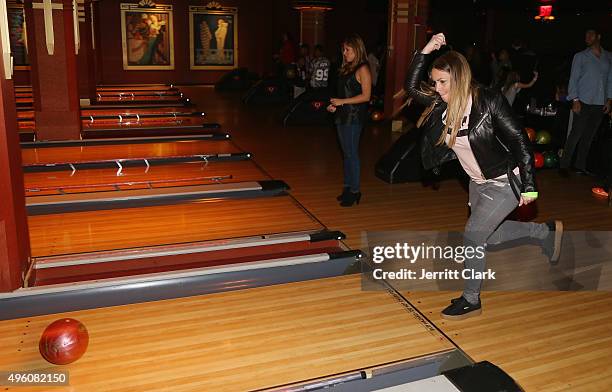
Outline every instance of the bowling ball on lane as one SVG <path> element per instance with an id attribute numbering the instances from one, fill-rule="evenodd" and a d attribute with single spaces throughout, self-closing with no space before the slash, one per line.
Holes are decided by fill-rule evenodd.
<path id="1" fill-rule="evenodd" d="M 39 343 L 39 350 L 44 359 L 52 364 L 61 365 L 69 364 L 81 358 L 87 349 L 89 341 L 89 335 L 87 329 L 80 321 L 70 318 L 65 318 L 54 321 L 46 327 L 41 336 Z"/>

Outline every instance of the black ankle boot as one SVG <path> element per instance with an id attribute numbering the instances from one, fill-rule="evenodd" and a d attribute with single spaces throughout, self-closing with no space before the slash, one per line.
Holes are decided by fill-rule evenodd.
<path id="1" fill-rule="evenodd" d="M 342 198 L 340 205 L 343 207 L 351 207 L 354 203 L 359 204 L 361 197 L 361 192 L 354 193 L 352 192 L 348 192 L 345 197 Z"/>
<path id="2" fill-rule="evenodd" d="M 350 189 L 349 187 L 345 186 L 343 189 L 342 193 L 335 198 L 339 201 L 341 201 L 346 197 L 348 193 L 350 193 L 349 189 Z"/>

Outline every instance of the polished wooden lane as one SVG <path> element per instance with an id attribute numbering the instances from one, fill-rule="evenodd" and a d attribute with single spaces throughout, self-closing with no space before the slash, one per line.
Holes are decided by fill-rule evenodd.
<path id="1" fill-rule="evenodd" d="M 183 100 L 183 96 L 171 95 L 160 95 L 156 94 L 152 95 L 139 96 L 126 94 L 127 95 L 101 96 L 97 97 L 96 101 L 102 103 L 130 103 L 131 101 L 135 101 L 139 102 L 143 101 L 158 102 L 179 102 Z"/>
<path id="2" fill-rule="evenodd" d="M 186 115 L 178 116 L 168 115 L 152 116 L 136 118 L 135 117 L 123 118 L 113 117 L 115 118 L 105 118 L 83 119 L 82 122 L 82 130 L 93 129 L 97 129 L 101 128 L 105 129 L 110 128 L 133 128 L 161 126 L 173 126 L 177 128 L 177 132 L 179 132 L 181 126 L 203 125 L 204 121 L 204 117 L 199 114 L 197 115 Z"/>
<path id="3" fill-rule="evenodd" d="M 299 206 L 288 195 L 268 198 L 242 199 L 215 199 L 168 205 L 95 211 L 77 212 L 32 216 L 28 218 L 32 256 L 34 257 L 170 244 L 214 240 L 225 238 L 272 234 L 286 232 L 321 230 L 323 226 Z"/>
<path id="4" fill-rule="evenodd" d="M 110 109 L 98 108 L 89 106 L 89 107 L 81 109 L 81 116 L 117 115 L 125 114 L 127 115 L 144 114 L 156 114 L 171 115 L 175 113 L 190 113 L 194 111 L 194 109 L 190 107 L 180 107 L 176 106 L 172 107 L 154 107 L 132 108 L 118 108 Z"/>
<path id="5" fill-rule="evenodd" d="M 43 329 L 51 322 L 62 317 L 73 317 L 86 324 L 90 337 L 89 349 L 79 361 L 61 368 L 70 372 L 70 387 L 52 389 L 59 391 L 244 391 L 265 388 L 338 374 L 452 350 L 453 346 L 446 338 L 422 323 L 387 291 L 362 291 L 359 275 L 344 276 L 223 293 L 27 318 L 0 322 L 0 368 L 10 370 L 45 369 L 49 367 L 38 354 L 38 340 Z M 19 391 L 29 391 L 35 388 L 20 387 Z"/>
<path id="6" fill-rule="evenodd" d="M 612 324 L 612 297 L 609 292 L 539 292 L 517 291 L 495 292 L 485 291 L 482 296 L 483 314 L 479 317 L 457 322 L 449 322 L 440 318 L 439 313 L 458 292 L 412 292 L 406 294 L 407 299 L 414 303 L 437 325 L 476 361 L 487 360 L 497 364 L 512 376 L 528 391 L 560 392 L 571 391 L 597 392 L 609 390 L 612 369 L 609 365 L 612 354 L 612 336 L 609 329 Z"/>
<path id="7" fill-rule="evenodd" d="M 136 97 L 140 98 L 143 97 L 148 97 L 146 98 L 163 96 L 172 97 L 177 97 L 181 95 L 180 91 L 174 90 L 121 90 L 117 91 L 109 90 L 104 90 L 102 91 L 98 91 L 95 95 L 99 98 L 113 97 L 114 98 L 122 98 L 124 99 Z M 14 97 L 21 98 L 33 98 L 33 92 L 16 92 Z"/>
<path id="8" fill-rule="evenodd" d="M 177 134 L 181 133 L 183 127 L 187 126 L 191 127 L 201 125 L 205 126 L 205 121 L 204 117 L 200 115 L 188 116 L 170 116 L 165 115 L 161 116 L 136 118 L 132 117 L 128 118 L 106 118 L 86 119 L 82 119 L 82 131 L 94 131 L 98 129 L 105 130 L 110 128 L 114 130 L 117 129 L 124 129 L 127 131 L 135 131 L 141 128 L 170 127 L 176 128 L 168 131 L 168 133 Z M 18 120 L 18 127 L 20 132 L 34 132 L 36 128 L 35 121 L 31 120 Z"/>
<path id="9" fill-rule="evenodd" d="M 349 208 L 341 208 L 334 199 L 342 187 L 342 159 L 335 130 L 325 126 L 293 127 L 285 128 L 277 120 L 278 108 L 237 106 L 241 95 L 218 94 L 212 89 L 186 86 L 183 90 L 196 103 L 206 108 L 208 114 L 226 126 L 231 126 L 233 140 L 249 149 L 270 174 L 291 184 L 292 194 L 311 212 L 327 226 L 347 233 L 347 246 L 365 249 L 360 236 L 365 231 L 406 230 L 463 230 L 467 216 L 467 194 L 457 181 L 444 181 L 437 192 L 418 183 L 388 184 L 375 177 L 375 163 L 401 134 L 391 131 L 389 123 L 370 123 L 361 135 L 362 197 L 360 205 Z M 473 358 L 479 360 L 494 358 L 501 367 L 526 386 L 528 391 L 603 391 L 609 389 L 610 370 L 607 358 L 612 357 L 612 346 L 609 342 L 609 333 L 603 332 L 609 324 L 612 294 L 608 292 L 563 293 L 549 292 L 534 293 L 505 292 L 503 298 L 484 293 L 484 308 L 482 317 L 455 323 L 441 321 L 438 314 L 457 293 L 423 293 L 409 297 L 413 304 L 430 317 Z M 590 192 L 595 179 L 584 176 L 560 177 L 555 170 L 542 170 L 537 173 L 539 192 L 537 221 L 562 218 L 567 230 L 612 230 L 612 211 L 605 200 L 594 198 Z M 545 311 L 542 322 L 537 316 Z M 514 349 L 515 343 L 521 346 L 520 350 Z M 601 315 L 606 321 L 596 321 Z M 588 313 L 577 313 L 578 308 Z"/>
<path id="10" fill-rule="evenodd" d="M 119 104 L 124 103 L 128 104 L 132 102 L 163 102 L 174 103 L 183 101 L 185 97 L 174 95 L 160 95 L 158 94 L 142 96 L 131 95 L 123 95 L 103 96 L 97 97 L 96 102 L 105 103 L 117 103 Z M 31 97 L 15 97 L 16 103 L 23 104 L 32 104 L 35 98 Z"/>
<path id="11" fill-rule="evenodd" d="M 270 178 L 264 173 L 251 161 L 232 161 L 228 162 L 188 162 L 176 164 L 156 165 L 149 167 L 125 167 L 118 176 L 118 169 L 82 169 L 73 173 L 69 171 L 35 172 L 24 173 L 26 196 L 49 195 L 58 194 L 60 189 L 65 193 L 73 193 L 135 189 L 215 183 L 226 183 L 265 180 Z"/>
<path id="12" fill-rule="evenodd" d="M 98 97 L 104 97 L 123 98 L 125 99 L 135 97 L 149 97 L 170 96 L 177 97 L 182 94 L 177 90 L 99 90 L 96 95 Z M 33 98 L 32 92 L 16 92 L 14 97 L 21 98 Z"/>
<path id="13" fill-rule="evenodd" d="M 152 85 L 143 85 L 137 84 L 129 85 L 101 85 L 97 86 L 96 90 L 101 92 L 106 91 L 163 91 L 176 90 L 176 87 L 169 85 L 158 84 Z M 15 86 L 14 88 L 16 92 L 22 93 L 25 92 L 32 92 L 32 86 Z"/>
<path id="14" fill-rule="evenodd" d="M 156 84 L 151 85 L 135 84 L 130 85 L 125 83 L 124 85 L 101 85 L 97 86 L 96 90 L 99 91 L 165 91 L 178 90 L 175 86 L 170 85 Z"/>
<path id="15" fill-rule="evenodd" d="M 140 97 L 175 96 L 179 96 L 183 94 L 176 90 L 122 90 L 118 91 L 106 90 L 98 90 L 96 94 L 97 97 Z"/>
<path id="16" fill-rule="evenodd" d="M 117 116 L 122 115 L 151 114 L 170 115 L 182 113 L 192 113 L 195 109 L 187 107 L 164 107 L 142 108 L 126 108 L 104 109 L 98 109 L 94 107 L 87 107 L 87 109 L 81 109 L 81 116 L 93 116 L 91 117 L 110 115 Z M 22 120 L 33 119 L 35 114 L 33 110 L 28 111 L 19 111 L 17 114 L 17 118 Z"/>
<path id="17" fill-rule="evenodd" d="M 199 155 L 224 154 L 238 153 L 243 152 L 231 142 L 226 140 L 218 141 L 214 140 L 208 141 L 185 141 L 158 143 L 126 144 L 116 145 L 83 146 L 22 149 L 22 162 L 24 166 L 37 164 L 72 163 L 110 160 L 173 157 Z"/>

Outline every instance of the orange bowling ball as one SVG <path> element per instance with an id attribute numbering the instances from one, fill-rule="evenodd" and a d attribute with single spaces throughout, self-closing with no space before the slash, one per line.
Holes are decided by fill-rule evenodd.
<path id="1" fill-rule="evenodd" d="M 44 329 L 39 342 L 39 350 L 44 359 L 52 364 L 63 365 L 71 363 L 82 357 L 88 347 L 89 335 L 85 326 L 77 320 L 70 318 L 64 318 L 53 322 Z"/>
<path id="2" fill-rule="evenodd" d="M 525 127 L 526 134 L 527 132 L 528 137 L 531 142 L 534 142 L 536 138 L 536 131 L 532 128 L 527 127 L 526 129 Z"/>

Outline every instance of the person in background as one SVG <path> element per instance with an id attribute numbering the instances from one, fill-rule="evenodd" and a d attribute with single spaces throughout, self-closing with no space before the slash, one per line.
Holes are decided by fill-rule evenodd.
<path id="1" fill-rule="evenodd" d="M 357 35 L 351 35 L 343 41 L 342 47 L 343 61 L 339 71 L 337 87 L 338 96 L 330 99 L 331 103 L 326 109 L 330 112 L 335 113 L 335 121 L 344 158 L 344 185 L 342 194 L 337 197 L 342 207 L 350 207 L 355 203 L 359 204 L 361 198 L 360 181 L 360 170 L 359 147 L 360 136 L 366 122 L 368 105 L 371 97 L 372 79 L 367 60 L 366 50 L 362 39 Z"/>
<path id="2" fill-rule="evenodd" d="M 492 80 L 490 87 L 495 88 L 501 89 L 503 86 L 506 80 L 505 78 L 512 69 L 512 64 L 510 60 L 510 55 L 507 49 L 501 49 L 497 55 L 495 53 L 491 53 L 491 62 L 490 64 Z"/>
<path id="3" fill-rule="evenodd" d="M 319 44 L 314 47 L 314 58 L 312 62 L 310 82 L 310 87 L 314 89 L 322 88 L 326 88 L 328 86 L 328 82 L 330 66 L 330 61 L 324 56 L 323 49 L 322 45 Z"/>
<path id="4" fill-rule="evenodd" d="M 282 34 L 282 41 L 278 53 L 274 54 L 273 57 L 275 64 L 276 68 L 276 72 L 279 77 L 283 78 L 285 77 L 285 73 L 288 67 L 296 62 L 296 52 L 297 52 L 295 44 L 290 33 L 287 32 Z"/>
<path id="5" fill-rule="evenodd" d="M 528 83 L 520 83 L 520 75 L 515 71 L 510 71 L 507 75 L 505 83 L 501 90 L 511 107 L 513 105 L 517 94 L 523 89 L 532 87 L 538 79 L 538 72 L 534 70 L 532 80 Z"/>
<path id="6" fill-rule="evenodd" d="M 575 150 L 578 149 L 574 168 L 581 174 L 590 174 L 587 170 L 587 159 L 592 142 L 605 114 L 609 114 L 612 106 L 612 54 L 601 47 L 601 33 L 595 29 L 588 29 L 585 36 L 586 49 L 575 54 L 573 59 L 568 89 L 568 100 L 572 100 L 573 123 L 571 131 L 567 137 L 562 158 L 560 164 L 561 169 L 565 171 L 571 167 Z"/>
<path id="7" fill-rule="evenodd" d="M 300 78 L 304 81 L 310 80 L 312 62 L 312 58 L 310 54 L 310 48 L 308 44 L 302 43 L 299 49 L 299 56 L 297 60 L 298 70 Z"/>

